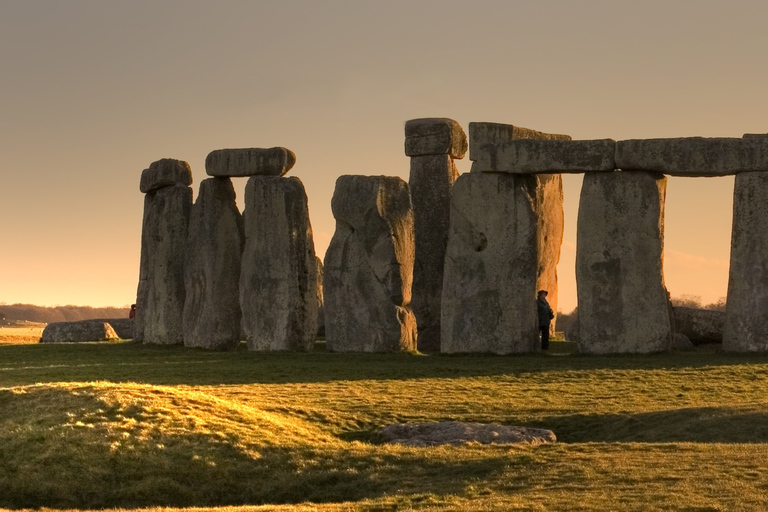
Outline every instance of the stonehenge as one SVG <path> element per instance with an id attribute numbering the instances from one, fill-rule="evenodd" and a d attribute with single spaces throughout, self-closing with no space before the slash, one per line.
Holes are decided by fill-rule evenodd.
<path id="1" fill-rule="evenodd" d="M 407 182 L 397 177 L 344 175 L 337 179 L 332 202 L 332 210 L 336 223 L 336 230 L 325 255 L 323 288 L 327 350 L 335 352 L 387 352 L 416 350 L 416 322 L 411 306 L 411 294 L 414 259 L 413 211 Z"/>
<path id="2" fill-rule="evenodd" d="M 443 270 L 449 225 L 451 188 L 458 175 L 454 160 L 463 158 L 467 149 L 467 138 L 460 125 L 451 119 L 412 119 L 405 124 L 405 150 L 410 159 L 409 187 L 413 206 L 414 222 L 415 256 L 413 275 L 412 304 L 418 327 L 418 350 L 425 352 L 440 352 L 440 325 Z"/>
<path id="3" fill-rule="evenodd" d="M 698 323 L 683 331 L 682 311 L 673 312 L 664 283 L 663 260 L 666 176 L 701 177 L 735 175 L 731 260 L 726 313 L 717 315 L 725 351 L 768 352 L 768 255 L 768 134 L 746 134 L 740 138 L 689 138 L 633 140 L 582 140 L 499 123 L 469 123 L 469 138 L 457 122 L 446 118 L 421 118 L 406 122 L 404 152 L 410 159 L 409 183 L 398 177 L 344 175 L 337 179 L 331 207 L 337 225 L 323 264 L 316 258 L 305 188 L 299 179 L 284 176 L 296 163 L 295 153 L 283 147 L 214 150 L 206 158 L 207 175 L 193 206 L 189 164 L 168 158 L 152 163 L 141 175 L 139 190 L 145 194 L 139 283 L 133 337 L 137 342 L 232 350 L 245 338 L 249 350 L 311 351 L 324 326 L 327 350 L 334 352 L 387 352 L 406 351 L 513 354 L 539 351 L 535 302 L 536 290 L 547 289 L 551 306 L 557 311 L 557 271 L 564 226 L 562 173 L 583 173 L 577 228 L 576 278 L 579 311 L 573 333 L 581 354 L 654 353 L 719 337 L 712 328 L 700 335 Z M 243 215 L 237 208 L 231 179 L 248 177 Z M 469 152 L 471 172 L 460 176 L 455 163 Z"/>
<path id="4" fill-rule="evenodd" d="M 191 209 L 185 270 L 185 286 L 186 294 L 183 314 L 184 346 L 223 350 L 236 348 L 240 342 L 240 332 L 241 314 L 239 300 L 240 267 L 243 244 L 243 221 L 236 204 L 234 188 L 229 178 L 214 177 L 201 181 L 197 199 Z"/>
<path id="5" fill-rule="evenodd" d="M 182 320 L 185 297 L 184 268 L 189 219 L 192 202 L 191 171 L 187 163 L 179 160 L 163 159 L 151 164 L 141 175 L 140 188 L 145 193 L 139 281 L 136 304 L 136 313 L 133 341 L 154 344 L 167 345 L 183 344 L 183 324 Z"/>
<path id="6" fill-rule="evenodd" d="M 667 295 L 663 275 L 663 237 L 666 178 L 659 174 L 640 171 L 620 171 L 608 173 L 594 172 L 585 174 L 581 193 L 577 229 L 576 275 L 578 300 L 578 352 L 593 354 L 618 353 L 642 353 L 663 351 L 671 349 L 671 328 Z"/>
<path id="7" fill-rule="evenodd" d="M 768 255 L 768 169 L 764 172 L 742 173 L 737 175 L 735 180 L 731 252 L 725 326 L 723 334 L 723 350 L 740 352 L 768 352 Z"/>
<path id="8" fill-rule="evenodd" d="M 240 304 L 243 316 L 243 325 L 249 350 L 284 350 L 307 351 L 312 349 L 317 333 L 317 265 L 305 191 L 300 179 L 263 176 L 252 176 L 247 182 L 245 196 L 245 239 L 240 276 Z"/>
<path id="9" fill-rule="evenodd" d="M 535 178 L 501 173 L 468 173 L 460 176 L 454 184 L 451 203 L 451 221 L 445 263 L 442 303 L 442 328 L 441 351 L 447 353 L 475 352 L 501 354 L 535 352 L 537 348 L 537 311 L 535 302 L 538 264 L 538 221 L 535 208 Z"/>

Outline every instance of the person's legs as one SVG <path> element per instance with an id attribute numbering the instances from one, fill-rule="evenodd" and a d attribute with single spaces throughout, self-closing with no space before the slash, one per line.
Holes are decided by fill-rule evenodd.
<path id="1" fill-rule="evenodd" d="M 549 333 L 550 329 L 549 325 L 545 325 L 547 326 L 541 326 L 539 327 L 541 334 L 541 344 L 542 350 L 548 350 L 549 342 Z"/>

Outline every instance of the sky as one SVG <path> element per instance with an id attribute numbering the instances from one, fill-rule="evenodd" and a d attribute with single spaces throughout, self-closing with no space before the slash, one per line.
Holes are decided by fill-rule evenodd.
<path id="1" fill-rule="evenodd" d="M 317 252 L 322 257 L 335 230 L 330 204 L 336 178 L 343 174 L 394 175 L 408 179 L 409 161 L 403 151 L 403 125 L 409 118 L 452 117 L 467 130 L 469 122 L 498 122 L 569 135 L 576 139 L 705 136 L 739 137 L 745 133 L 768 133 L 766 1 L 479 0 L 221 1 L 0 0 L 0 302 L 60 305 L 122 306 L 136 301 L 143 199 L 138 187 L 141 171 L 160 158 L 177 158 L 191 163 L 195 187 L 205 178 L 204 159 L 212 149 L 283 146 L 295 151 L 298 160 L 290 175 L 299 177 L 306 187 Z M 732 213 L 733 178 L 669 178 L 666 207 L 665 280 L 672 295 L 699 295 L 706 304 L 726 295 Z M 560 308 L 566 312 L 576 306 L 575 266 L 576 224 L 581 176 L 564 176 L 566 228 L 560 267 Z M 241 206 L 245 178 L 234 183 Z M 467 159 L 457 162 L 460 172 L 470 171 Z"/>

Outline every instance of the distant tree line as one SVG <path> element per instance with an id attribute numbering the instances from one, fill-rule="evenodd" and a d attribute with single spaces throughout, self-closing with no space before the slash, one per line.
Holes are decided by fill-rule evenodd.
<path id="1" fill-rule="evenodd" d="M 86 306 L 76 306 L 72 305 L 49 307 L 39 306 L 28 304 L 0 304 L 0 318 L 7 322 L 20 321 L 25 321 L 47 323 L 67 321 L 75 321 L 91 319 L 112 318 L 119 318 L 128 317 L 129 308 L 119 308 L 113 307 L 97 308 Z"/>

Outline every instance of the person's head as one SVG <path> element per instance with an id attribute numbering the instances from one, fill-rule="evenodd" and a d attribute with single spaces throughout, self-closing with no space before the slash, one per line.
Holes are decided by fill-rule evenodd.
<path id="1" fill-rule="evenodd" d="M 131 309 L 135 309 L 136 308 L 136 304 L 132 304 L 130 307 Z"/>
<path id="2" fill-rule="evenodd" d="M 545 290 L 539 290 L 537 293 L 537 299 L 540 300 L 545 299 L 548 294 L 549 293 Z"/>

